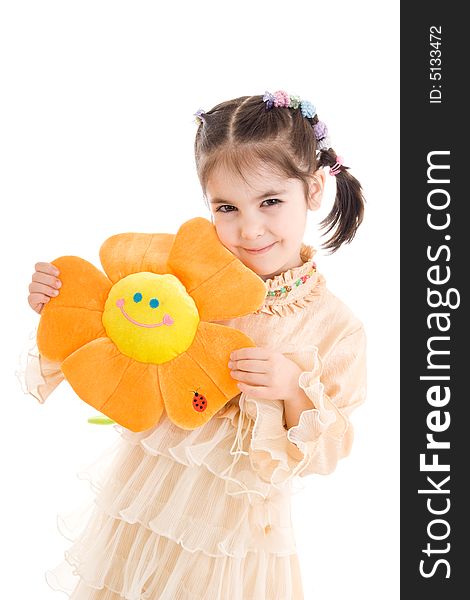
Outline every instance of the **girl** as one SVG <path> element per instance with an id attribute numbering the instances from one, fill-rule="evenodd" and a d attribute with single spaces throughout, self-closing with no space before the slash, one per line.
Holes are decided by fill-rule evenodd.
<path id="1" fill-rule="evenodd" d="M 205 425 L 191 432 L 177 428 L 164 415 L 156 427 L 138 434 L 116 425 L 119 435 L 105 481 L 94 481 L 97 497 L 88 517 L 61 565 L 47 577 L 50 584 L 78 600 L 152 599 L 171 600 L 299 600 L 304 597 L 290 515 L 290 498 L 296 476 L 332 473 L 339 459 L 349 454 L 353 437 L 349 415 L 365 398 L 365 337 L 362 323 L 326 287 L 313 259 L 315 250 L 302 242 L 308 210 L 319 209 L 327 173 L 336 178 L 337 190 L 333 209 L 321 223 L 331 235 L 324 247 L 333 252 L 353 239 L 364 213 L 361 187 L 330 145 L 325 124 L 319 120 L 311 103 L 282 91 L 227 100 L 207 112 L 199 110 L 195 149 L 197 172 L 220 242 L 266 282 L 266 299 L 257 313 L 220 323 L 235 327 L 250 335 L 258 347 L 235 350 L 228 365 L 241 393 L 227 404 Z M 29 288 L 29 303 L 36 312 L 60 291 L 60 275 L 50 263 L 38 263 Z M 29 376 L 29 390 L 42 402 L 61 379 L 59 365 L 46 362 L 36 353 L 27 368 L 36 369 L 37 381 Z M 75 573 L 72 585 L 54 583 L 67 568 Z"/>

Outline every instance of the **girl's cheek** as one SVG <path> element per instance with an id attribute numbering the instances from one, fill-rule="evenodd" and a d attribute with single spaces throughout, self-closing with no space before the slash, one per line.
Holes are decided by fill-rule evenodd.
<path id="1" fill-rule="evenodd" d="M 217 234 L 221 242 L 225 247 L 230 246 L 233 242 L 233 232 L 231 227 L 226 223 L 219 223 L 216 220 L 215 225 Z"/>

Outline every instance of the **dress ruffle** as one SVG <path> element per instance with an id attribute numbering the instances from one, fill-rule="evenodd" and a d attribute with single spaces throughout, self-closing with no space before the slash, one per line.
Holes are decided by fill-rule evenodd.
<path id="1" fill-rule="evenodd" d="M 280 489 L 297 476 L 301 477 L 312 473 L 325 474 L 334 470 L 339 457 L 343 455 L 344 435 L 348 428 L 348 421 L 325 394 L 323 385 L 320 380 L 323 367 L 316 346 L 296 352 L 284 354 L 303 368 L 299 378 L 299 385 L 311 400 L 314 408 L 302 411 L 298 425 L 291 427 L 286 433 L 283 402 L 245 397 L 243 408 L 254 421 L 250 451 L 251 465 L 256 472 L 275 489 Z"/>
<path id="2" fill-rule="evenodd" d="M 287 270 L 283 273 L 265 281 L 267 292 L 274 291 L 289 285 L 292 289 L 285 297 L 269 296 L 267 295 L 263 304 L 256 312 L 261 313 L 284 316 L 295 313 L 317 298 L 324 290 L 326 283 L 324 277 L 316 271 L 310 274 L 308 279 L 303 285 L 295 286 L 295 282 L 300 278 L 308 274 L 312 267 L 312 260 L 316 250 L 311 246 L 302 244 L 300 257 L 303 262 L 302 266 Z"/>
<path id="3" fill-rule="evenodd" d="M 288 487 L 282 493 L 272 489 L 250 469 L 247 456 L 242 455 L 230 480 L 226 474 L 230 467 L 230 450 L 239 413 L 235 402 L 201 428 L 190 432 L 180 429 L 165 417 L 156 428 L 138 434 L 115 425 L 121 435 L 113 449 L 78 476 L 88 480 L 96 494 L 93 506 L 83 507 L 58 520 L 59 531 L 74 543 L 65 554 L 65 560 L 46 575 L 50 586 L 70 594 L 70 598 L 103 598 L 216 599 L 233 600 L 283 598 L 294 600 L 303 598 L 301 581 L 291 520 Z M 239 494 L 226 493 L 226 482 L 234 483 L 235 493 L 249 486 L 252 491 Z"/>
<path id="4" fill-rule="evenodd" d="M 24 393 L 31 394 L 38 402 L 43 403 L 54 389 L 64 380 L 64 376 L 60 368 L 60 363 L 48 360 L 40 355 L 36 341 L 37 328 L 31 332 L 27 341 L 24 345 L 18 360 L 16 375 L 20 382 Z"/>

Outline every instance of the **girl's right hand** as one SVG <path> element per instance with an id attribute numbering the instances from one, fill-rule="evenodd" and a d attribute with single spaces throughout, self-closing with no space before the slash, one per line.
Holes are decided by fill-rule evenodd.
<path id="1" fill-rule="evenodd" d="M 35 272 L 32 277 L 32 281 L 29 286 L 29 291 L 28 302 L 32 309 L 40 314 L 44 305 L 53 297 L 57 296 L 62 283 L 57 276 L 61 273 L 53 264 L 44 262 L 38 262 L 35 266 Z"/>

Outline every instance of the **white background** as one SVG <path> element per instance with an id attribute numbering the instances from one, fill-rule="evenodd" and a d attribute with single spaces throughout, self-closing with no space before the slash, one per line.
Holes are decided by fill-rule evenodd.
<path id="1" fill-rule="evenodd" d="M 15 376 L 19 354 L 40 318 L 27 305 L 28 286 L 36 261 L 49 261 L 63 254 L 76 254 L 99 266 L 98 249 L 107 236 L 123 231 L 174 232 L 184 220 L 198 215 L 208 217 L 194 168 L 193 143 L 196 127 L 191 114 L 229 98 L 283 89 L 312 101 L 329 128 L 334 146 L 363 185 L 367 201 L 365 219 L 353 243 L 330 257 L 319 251 L 316 261 L 331 290 L 344 300 L 364 323 L 368 336 L 368 399 L 352 416 L 356 436 L 352 452 L 330 476 L 310 476 L 303 480 L 306 489 L 293 497 L 293 517 L 307 600 L 353 598 L 390 600 L 398 598 L 399 564 L 399 448 L 399 270 L 399 167 L 398 2 L 378 3 L 366 0 L 353 2 L 199 1 L 195 3 L 28 1 L 3 2 L 0 10 L 1 150 L 2 336 L 1 358 L 3 397 L 1 448 L 2 474 L 2 516 L 3 595 L 10 600 L 62 598 L 45 584 L 43 570 L 56 566 L 69 544 L 55 529 L 56 513 L 71 511 L 92 493 L 76 474 L 112 444 L 118 435 L 113 429 L 86 424 L 94 410 L 78 400 L 64 382 L 42 406 L 23 392 Z M 311 215 L 305 241 L 318 246 L 317 222 L 331 209 L 335 181 L 330 176 L 322 211 Z"/>

